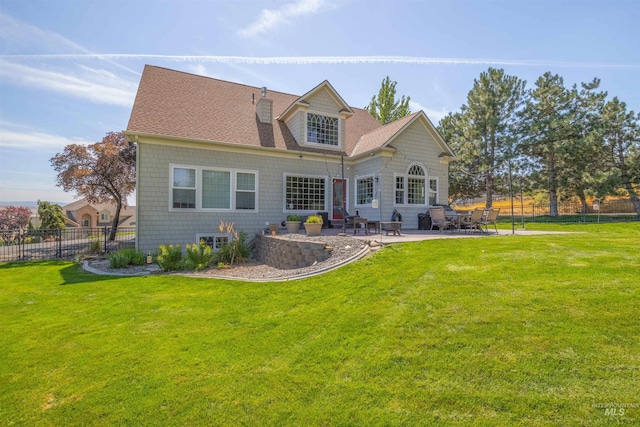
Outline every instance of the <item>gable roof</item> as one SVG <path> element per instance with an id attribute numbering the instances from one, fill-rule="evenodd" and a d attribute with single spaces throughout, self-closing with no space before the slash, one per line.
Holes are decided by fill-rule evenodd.
<path id="1" fill-rule="evenodd" d="M 294 111 L 296 106 L 301 105 L 309 106 L 307 99 L 322 90 L 327 90 L 334 99 L 338 105 L 342 108 L 340 112 L 352 117 L 354 113 L 353 109 L 349 106 L 328 81 L 324 79 L 324 81 L 308 92 L 300 97 L 286 109 L 286 110 L 275 118 L 279 120 L 285 120 L 287 116 L 290 112 Z"/>
<path id="2" fill-rule="evenodd" d="M 326 80 L 302 96 L 298 96 L 269 90 L 267 98 L 272 100 L 272 123 L 261 123 L 256 114 L 256 104 L 261 96 L 262 88 L 235 83 L 154 66 L 146 65 L 140 83 L 126 132 L 130 138 L 136 135 L 162 136 L 204 142 L 277 149 L 287 151 L 300 151 L 336 155 L 342 153 L 336 151 L 298 145 L 295 139 L 282 119 L 298 105 L 304 105 L 306 99 L 322 90 L 328 90 L 347 117 L 345 152 L 348 156 L 380 148 L 417 113 L 387 125 L 383 126 L 366 110 L 349 106 Z"/>
<path id="3" fill-rule="evenodd" d="M 352 156 L 356 156 L 387 146 L 398 136 L 416 121 L 421 121 L 429 133 L 431 133 L 439 147 L 443 150 L 439 157 L 442 158 L 454 158 L 455 155 L 451 149 L 446 143 L 423 111 L 416 112 L 381 127 L 362 136 L 350 154 Z"/>

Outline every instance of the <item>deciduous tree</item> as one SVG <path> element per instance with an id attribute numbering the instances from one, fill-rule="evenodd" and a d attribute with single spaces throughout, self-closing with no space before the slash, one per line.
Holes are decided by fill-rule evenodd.
<path id="1" fill-rule="evenodd" d="M 135 146 L 127 141 L 123 133 L 108 132 L 102 141 L 86 146 L 74 144 L 66 146 L 63 152 L 58 154 L 51 159 L 52 166 L 58 174 L 56 179 L 57 185 L 62 187 L 66 191 L 74 191 L 78 197 L 84 198 L 91 203 L 113 203 L 116 207 L 111 229 L 110 240 L 114 240 L 120 218 L 121 209 L 127 205 L 127 197 L 135 190 L 135 160 L 136 150 Z"/>
<path id="2" fill-rule="evenodd" d="M 378 120 L 378 121 L 384 125 L 411 114 L 409 106 L 410 97 L 403 95 L 400 99 L 396 99 L 396 81 L 391 81 L 388 75 L 382 82 L 381 87 L 377 96 L 373 96 L 369 105 L 364 108 Z"/>
<path id="3" fill-rule="evenodd" d="M 23 230 L 27 228 L 31 215 L 31 210 L 25 207 L 11 206 L 0 209 L 0 230 Z"/>

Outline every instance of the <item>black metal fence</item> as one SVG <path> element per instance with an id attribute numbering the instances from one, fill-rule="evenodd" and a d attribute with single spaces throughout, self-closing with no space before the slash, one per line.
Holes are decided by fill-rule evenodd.
<path id="1" fill-rule="evenodd" d="M 585 206 L 578 202 L 566 202 L 558 203 L 557 210 L 558 216 L 551 216 L 551 207 L 549 203 L 542 204 L 534 203 L 529 205 L 530 209 L 528 213 L 525 208 L 525 220 L 528 222 L 566 222 L 583 223 L 636 221 L 640 221 L 640 217 L 636 212 L 632 202 L 629 200 L 613 200 L 593 203 L 589 203 Z M 500 213 L 506 216 L 506 211 Z"/>
<path id="2" fill-rule="evenodd" d="M 12 230 L 0 230 L 0 262 L 31 260 L 73 259 L 79 256 L 86 255 L 97 255 L 112 252 L 126 246 L 135 247 L 135 228 L 118 228 L 116 236 L 114 241 L 109 241 L 110 227 L 102 228 L 78 228 L 56 229 Z"/>

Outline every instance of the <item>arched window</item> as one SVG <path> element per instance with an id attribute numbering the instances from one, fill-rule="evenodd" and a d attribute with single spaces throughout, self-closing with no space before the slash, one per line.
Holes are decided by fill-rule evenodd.
<path id="1" fill-rule="evenodd" d="M 407 204 L 425 205 L 425 171 L 420 165 L 414 164 L 409 169 L 407 175 Z"/>

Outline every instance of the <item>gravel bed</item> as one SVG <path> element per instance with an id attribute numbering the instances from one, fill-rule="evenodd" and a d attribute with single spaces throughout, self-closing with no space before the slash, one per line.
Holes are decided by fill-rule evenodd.
<path id="1" fill-rule="evenodd" d="M 288 234 L 285 238 L 322 242 L 327 246 L 331 246 L 333 250 L 331 256 L 326 260 L 308 267 L 285 270 L 275 268 L 251 259 L 241 264 L 235 264 L 232 268 L 226 269 L 209 268 L 198 272 L 188 271 L 171 274 L 179 274 L 197 277 L 211 277 L 250 280 L 284 280 L 315 273 L 340 264 L 355 256 L 368 246 L 369 242 L 346 236 L 324 236 L 308 237 L 303 234 Z M 110 269 L 108 260 L 94 260 L 89 262 L 89 266 L 106 274 L 134 275 L 151 274 L 167 274 L 160 271 L 149 271 L 149 266 L 134 266 L 123 269 Z"/>

